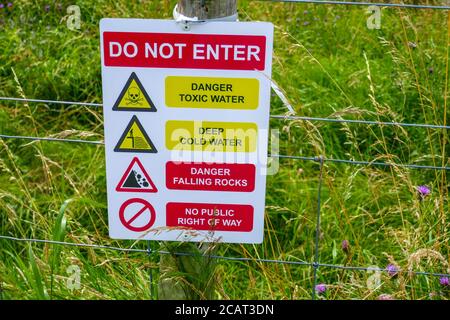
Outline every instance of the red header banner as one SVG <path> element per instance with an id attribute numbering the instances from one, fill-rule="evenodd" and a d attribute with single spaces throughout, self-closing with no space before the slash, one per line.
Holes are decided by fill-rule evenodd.
<path id="1" fill-rule="evenodd" d="M 108 67 L 132 67 L 155 68 L 178 68 L 201 69 L 242 70 L 263 71 L 265 67 L 266 47 L 266 36 L 235 35 L 193 34 L 151 33 L 133 32 L 103 32 L 103 44 L 104 64 Z"/>

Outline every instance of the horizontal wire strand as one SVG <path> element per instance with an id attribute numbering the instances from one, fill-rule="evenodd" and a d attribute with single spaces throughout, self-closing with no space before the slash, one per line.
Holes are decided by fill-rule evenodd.
<path id="1" fill-rule="evenodd" d="M 342 163 L 356 165 L 380 166 L 389 167 L 395 167 L 416 169 L 433 170 L 450 170 L 450 167 L 431 166 L 425 165 L 404 164 L 390 163 L 373 161 L 369 161 L 347 160 L 343 159 L 323 158 L 323 162 Z M 286 155 L 272 154 L 268 157 L 279 158 L 308 161 L 313 161 L 318 162 L 319 157 L 310 157 L 296 156 Z"/>
<path id="2" fill-rule="evenodd" d="M 316 264 L 304 261 L 293 261 L 273 259 L 269 259 L 238 257 L 231 257 L 216 255 L 202 255 L 202 256 L 213 259 L 233 261 L 246 262 L 274 263 L 292 265 L 314 267 L 314 265 L 327 268 L 358 271 L 366 271 L 387 272 L 387 269 L 368 267 L 348 266 L 319 263 Z M 93 244 L 77 243 L 73 243 L 60 241 L 26 238 L 22 238 L 0 235 L 0 239 L 18 242 L 42 243 L 78 247 L 84 247 L 96 249 L 103 249 L 124 252 L 136 252 L 149 254 L 147 249 L 121 248 L 119 247 Z M 450 277 L 450 274 L 407 270 L 398 270 L 399 273 L 403 272 L 418 275 L 442 277 Z M 161 250 L 152 250 L 152 252 L 156 252 L 160 254 L 170 254 L 180 256 L 198 256 L 198 254 L 185 252 L 172 252 Z"/>
<path id="3" fill-rule="evenodd" d="M 105 144 L 101 141 L 93 141 L 77 139 L 65 139 L 61 138 L 43 137 L 23 136 L 12 135 L 8 135 L 0 134 L 0 138 L 9 139 L 21 139 L 37 141 L 61 142 L 72 143 L 83 143 L 88 144 L 103 145 Z"/>
<path id="4" fill-rule="evenodd" d="M 81 102 L 68 101 L 58 100 L 35 99 L 9 97 L 0 97 L 0 100 L 10 101 L 25 102 L 29 102 L 44 103 L 53 104 L 74 105 L 84 106 L 97 107 L 102 107 L 102 104 L 97 103 Z"/>
<path id="5" fill-rule="evenodd" d="M 275 119 L 285 120 L 302 121 L 320 121 L 324 122 L 345 123 L 359 124 L 376 125 L 390 126 L 411 127 L 427 128 L 438 129 L 450 129 L 450 126 L 443 125 L 423 124 L 412 123 L 394 122 L 385 122 L 365 120 L 341 119 L 318 117 L 293 116 L 279 115 L 270 115 L 270 118 Z M 11 97 L 0 97 L 0 100 L 12 101 L 21 102 L 33 102 L 54 104 L 71 105 L 75 105 L 93 107 L 102 107 L 104 104 L 95 103 L 81 102 L 77 102 L 58 100 L 29 99 Z"/>
<path id="6" fill-rule="evenodd" d="M 387 163 L 383 162 L 372 161 L 368 161 L 348 160 L 344 159 L 324 158 L 324 162 L 341 163 L 356 165 L 379 166 L 390 167 L 409 168 L 413 169 L 436 170 L 450 170 L 450 167 L 445 167 L 424 165 L 406 164 Z M 50 138 L 44 137 L 21 136 L 1 135 L 0 133 L 0 138 L 9 139 L 22 139 L 36 141 L 60 142 L 69 143 L 80 143 L 104 146 L 104 142 L 100 141 L 79 140 L 71 139 Z M 316 157 L 309 157 L 289 155 L 270 154 L 267 156 L 274 158 L 278 158 L 298 160 L 309 161 L 318 161 Z"/>
<path id="7" fill-rule="evenodd" d="M 450 126 L 446 125 L 421 124 L 412 123 L 394 122 L 373 121 L 363 120 L 341 119 L 328 118 L 316 117 L 292 116 L 276 115 L 269 115 L 273 119 L 287 120 L 298 121 L 317 121 L 337 123 L 345 123 L 360 124 L 373 125 L 388 126 L 411 127 L 427 128 L 436 129 L 450 129 Z"/>

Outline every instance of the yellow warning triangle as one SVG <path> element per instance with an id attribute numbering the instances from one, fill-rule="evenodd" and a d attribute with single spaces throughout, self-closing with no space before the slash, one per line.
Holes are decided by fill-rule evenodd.
<path id="1" fill-rule="evenodd" d="M 113 111 L 137 111 L 156 112 L 157 110 L 144 88 L 137 76 L 133 71 L 113 107 Z"/>
<path id="2" fill-rule="evenodd" d="M 131 120 L 118 142 L 114 150 L 116 152 L 124 152 L 147 153 L 157 153 L 157 150 L 141 124 L 136 116 L 134 115 Z"/>

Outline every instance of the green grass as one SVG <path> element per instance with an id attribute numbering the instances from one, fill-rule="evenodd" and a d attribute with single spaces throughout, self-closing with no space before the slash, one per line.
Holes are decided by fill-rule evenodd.
<path id="1" fill-rule="evenodd" d="M 297 115 L 306 116 L 438 124 L 447 124 L 449 40 L 448 17 L 446 11 L 383 9 L 381 30 L 368 30 L 366 8 L 320 5 L 287 4 L 253 1 L 239 1 L 240 20 L 271 21 L 275 26 L 273 78 L 285 92 Z M 439 171 L 359 166 L 325 163 L 323 176 L 320 263 L 383 268 L 390 262 L 405 270 L 449 273 L 449 232 L 448 173 Z M 147 242 L 115 241 L 108 238 L 104 154 L 103 146 L 0 139 L 0 235 L 146 249 Z M 79 101 L 102 102 L 98 24 L 102 17 L 169 18 L 175 1 L 76 1 L 81 8 L 82 22 L 79 32 L 66 28 L 65 10 L 72 2 L 60 0 L 61 8 L 52 4 L 48 13 L 44 8 L 47 2 L 24 0 L 0 12 L 0 96 Z M 155 298 L 159 271 L 159 254 L 128 253 L 99 249 L 0 240 L 0 278 L 2 299 L 150 299 L 149 274 L 153 273 Z M 448 130 L 279 120 L 271 119 L 271 126 L 280 130 L 280 154 L 362 160 L 442 166 L 449 166 Z M 280 159 L 280 172 L 268 178 L 265 240 L 262 245 L 219 245 L 217 255 L 313 262 L 319 168 L 317 163 Z M 313 273 L 310 267 L 267 263 L 218 260 L 215 267 L 216 287 L 212 297 L 224 299 L 310 299 Z M 98 140 L 103 138 L 102 112 L 95 108 L 0 101 L 0 134 L 44 136 Z M 405 272 L 393 278 L 381 273 L 379 287 L 373 290 L 366 284 L 375 273 L 320 267 L 318 274 L 319 282 L 329 285 L 325 299 L 375 299 L 381 294 L 390 294 L 399 299 L 449 299 L 449 293 L 442 288 L 437 277 L 413 276 Z M 81 288 L 72 290 L 66 285 L 72 274 L 67 270 L 73 264 L 81 269 Z M 419 185 L 429 185 L 433 193 L 420 202 L 415 189 Z M 272 114 L 284 114 L 287 110 L 275 95 L 272 100 Z M 350 253 L 341 250 L 341 241 L 350 240 Z M 155 242 L 152 249 L 167 248 Z"/>

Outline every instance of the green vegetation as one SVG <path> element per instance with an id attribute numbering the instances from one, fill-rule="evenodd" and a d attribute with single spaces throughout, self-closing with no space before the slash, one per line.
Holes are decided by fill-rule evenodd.
<path id="1" fill-rule="evenodd" d="M 366 27 L 367 8 L 324 5 L 285 4 L 255 1 L 239 1 L 240 20 L 271 21 L 276 26 L 273 79 L 285 92 L 297 115 L 306 116 L 448 125 L 449 109 L 447 105 L 449 60 L 450 18 L 445 10 L 382 9 L 381 30 L 371 30 Z M 321 263 L 384 268 L 391 262 L 403 270 L 450 273 L 449 245 L 450 233 L 448 196 L 449 186 L 448 171 L 360 166 L 325 162 L 323 175 L 321 232 L 319 259 Z M 147 242 L 115 241 L 108 238 L 104 149 L 99 145 L 0 139 L 0 235 L 146 249 Z M 94 102 L 102 103 L 98 23 L 102 17 L 170 18 L 175 1 L 76 1 L 81 9 L 81 29 L 73 31 L 66 27 L 68 1 L 47 2 L 34 0 L 24 0 L 0 9 L 0 96 Z M 157 293 L 159 255 L 37 243 L 16 242 L 0 239 L 0 299 L 150 299 L 149 273 L 153 274 L 153 298 Z M 280 154 L 413 164 L 449 166 L 448 130 L 405 127 L 276 120 L 272 119 L 271 127 L 280 129 Z M 319 168 L 318 163 L 280 158 L 280 171 L 268 179 L 265 242 L 261 245 L 219 245 L 217 255 L 313 262 Z M 217 288 L 212 296 L 222 299 L 310 299 L 313 283 L 312 267 L 258 262 L 218 260 L 215 269 Z M 0 134 L 102 140 L 103 128 L 101 108 L 0 101 Z M 327 284 L 326 299 L 375 299 L 381 294 L 389 294 L 398 299 L 449 299 L 449 292 L 439 284 L 439 277 L 428 277 L 402 272 L 393 278 L 382 272 L 378 288 L 370 287 L 376 273 L 320 267 L 317 282 Z M 71 290 L 66 282 L 73 280 L 67 268 L 74 265 L 81 269 L 81 288 Z M 272 114 L 285 114 L 287 110 L 277 96 L 272 96 Z M 416 189 L 420 185 L 428 185 L 432 192 L 422 200 Z M 349 252 L 342 250 L 341 243 L 345 238 L 350 242 Z M 166 245 L 153 242 L 151 248 L 166 250 Z"/>

